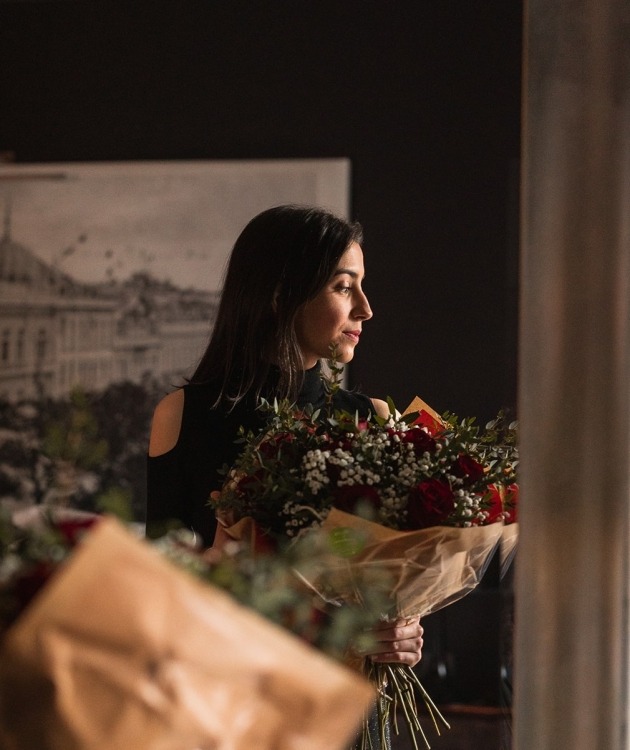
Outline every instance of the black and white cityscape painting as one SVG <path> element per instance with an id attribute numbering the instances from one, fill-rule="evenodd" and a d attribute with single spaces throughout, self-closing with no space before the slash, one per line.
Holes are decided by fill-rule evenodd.
<path id="1" fill-rule="evenodd" d="M 88 510 L 111 511 L 141 521 L 144 507 L 145 461 L 151 414 L 157 400 L 192 371 L 204 348 L 213 324 L 226 260 L 237 236 L 248 220 L 264 209 L 284 202 L 324 206 L 344 216 L 348 213 L 350 166 L 346 159 L 312 160 L 85 163 L 0 166 L 0 208 L 3 214 L 0 241 L 0 505 L 11 510 L 47 503 Z"/>

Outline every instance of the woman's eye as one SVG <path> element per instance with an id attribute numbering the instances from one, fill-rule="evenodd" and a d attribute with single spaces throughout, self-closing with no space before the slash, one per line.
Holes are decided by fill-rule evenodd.
<path id="1" fill-rule="evenodd" d="M 352 287 L 350 286 L 342 285 L 338 287 L 338 291 L 342 293 L 343 294 L 347 294 L 351 291 Z"/>

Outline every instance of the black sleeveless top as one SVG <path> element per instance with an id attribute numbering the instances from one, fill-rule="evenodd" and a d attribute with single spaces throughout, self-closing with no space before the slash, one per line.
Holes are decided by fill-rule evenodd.
<path id="1" fill-rule="evenodd" d="M 224 465 L 231 466 L 238 454 L 240 447 L 236 443 L 239 427 L 256 431 L 264 429 L 264 416 L 256 407 L 253 396 L 244 398 L 230 412 L 211 406 L 217 398 L 216 387 L 206 384 L 189 384 L 184 386 L 184 403 L 180 433 L 176 445 L 165 454 L 148 458 L 147 473 L 147 536 L 160 536 L 169 525 L 184 525 L 199 534 L 205 546 L 211 546 L 217 526 L 213 508 L 209 504 L 210 492 L 220 488 L 223 478 L 219 471 Z M 318 365 L 305 372 L 304 381 L 297 400 L 297 405 L 302 407 L 309 403 L 318 409 L 325 405 L 325 390 Z M 365 395 L 340 389 L 333 398 L 333 408 L 359 413 L 360 418 L 366 418 L 374 410 L 370 399 Z M 271 389 L 262 396 L 273 397 Z"/>

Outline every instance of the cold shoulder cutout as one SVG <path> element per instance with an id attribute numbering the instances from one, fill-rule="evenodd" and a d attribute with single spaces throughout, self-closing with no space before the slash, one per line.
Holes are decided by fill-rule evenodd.
<path id="1" fill-rule="evenodd" d="M 159 402 L 154 411 L 151 429 L 149 447 L 149 456 L 155 457 L 166 453 L 174 448 L 178 440 L 181 428 L 184 405 L 184 392 L 181 388 L 168 394 Z"/>

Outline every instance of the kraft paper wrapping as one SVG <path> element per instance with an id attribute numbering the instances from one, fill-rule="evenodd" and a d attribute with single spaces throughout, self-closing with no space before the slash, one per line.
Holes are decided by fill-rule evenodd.
<path id="1" fill-rule="evenodd" d="M 500 555 L 500 575 L 502 579 L 507 572 L 515 557 L 518 544 L 519 530 L 519 523 L 512 523 L 504 526 L 501 542 Z"/>
<path id="2" fill-rule="evenodd" d="M 363 549 L 341 564 L 347 566 L 350 574 L 365 574 L 370 565 L 388 574 L 388 590 L 392 604 L 391 614 L 401 616 L 418 615 L 425 616 L 458 600 L 475 588 L 482 576 L 493 552 L 501 541 L 504 525 L 499 522 L 483 526 L 460 528 L 441 526 L 415 531 L 397 531 L 333 508 L 322 526 L 328 530 L 348 528 L 357 531 L 366 540 Z"/>
<path id="3" fill-rule="evenodd" d="M 197 580 L 168 562 L 146 543 L 135 538 L 113 519 L 104 519 L 3 638 L 0 656 L 0 747 L 4 750 L 227 750 L 324 750 L 347 746 L 374 694 L 366 681 L 320 654 L 288 633 L 234 602 L 228 595 Z"/>
<path id="4" fill-rule="evenodd" d="M 440 415 L 422 399 L 418 396 L 415 396 L 403 413 L 403 415 L 424 411 L 434 419 L 439 424 L 445 426 L 446 423 Z"/>

